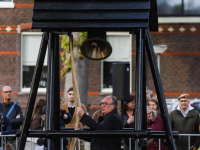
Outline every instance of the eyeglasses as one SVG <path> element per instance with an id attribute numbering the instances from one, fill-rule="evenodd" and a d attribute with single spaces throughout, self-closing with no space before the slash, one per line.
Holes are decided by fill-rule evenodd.
<path id="1" fill-rule="evenodd" d="M 12 91 L 5 91 L 2 93 L 12 93 Z"/>
<path id="2" fill-rule="evenodd" d="M 147 115 L 150 115 L 154 112 L 150 111 L 152 112 L 147 113 Z"/>
<path id="3" fill-rule="evenodd" d="M 112 105 L 115 103 L 110 103 L 110 104 L 106 102 L 102 102 L 101 101 L 100 106 L 105 105 L 103 106 Z"/>

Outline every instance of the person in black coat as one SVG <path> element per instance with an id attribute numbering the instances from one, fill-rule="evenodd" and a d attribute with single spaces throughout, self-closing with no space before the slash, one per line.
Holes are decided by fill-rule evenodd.
<path id="1" fill-rule="evenodd" d="M 0 112 L 0 135 L 7 135 L 12 133 L 12 127 L 10 119 L 7 117 L 6 116 L 3 112 Z M 0 146 L 1 144 L 1 139 L 0 141 Z"/>
<path id="2" fill-rule="evenodd" d="M 6 116 L 3 112 L 0 112 L 0 135 L 7 135 L 12 133 L 12 127 L 10 119 L 7 117 Z"/>
<path id="3" fill-rule="evenodd" d="M 60 125 L 61 129 L 64 129 L 65 128 L 65 124 L 71 123 L 70 122 L 72 118 L 71 115 L 64 110 L 62 110 L 62 101 L 60 98 Z M 67 138 L 65 136 L 63 139 L 63 150 L 67 150 L 67 146 L 69 142 Z M 46 114 L 46 107 L 45 105 L 42 109 L 42 113 L 45 114 Z"/>
<path id="4" fill-rule="evenodd" d="M 4 86 L 2 90 L 3 101 L 4 102 L 0 103 L 0 109 L 10 120 L 12 127 L 12 134 L 16 134 L 17 130 L 20 130 L 20 126 L 22 125 L 24 115 L 23 117 L 23 113 L 22 110 L 20 106 L 20 105 L 17 104 L 17 101 L 16 103 L 12 102 L 12 88 L 9 86 Z M 15 149 L 16 147 L 16 138 L 14 137 L 8 137 L 8 142 L 12 144 Z"/>
<path id="5" fill-rule="evenodd" d="M 117 104 L 117 100 L 116 97 L 112 96 L 108 96 L 104 98 L 100 104 L 103 115 L 99 117 L 97 122 L 94 120 L 89 116 L 85 114 L 82 108 L 78 107 L 77 108 L 77 114 L 81 117 L 80 121 L 84 124 L 88 126 L 92 130 L 122 130 L 123 128 L 123 126 L 121 118 L 118 113 L 116 108 Z M 113 138 L 91 138 L 91 150 L 121 150 L 121 139 L 117 137 Z"/>

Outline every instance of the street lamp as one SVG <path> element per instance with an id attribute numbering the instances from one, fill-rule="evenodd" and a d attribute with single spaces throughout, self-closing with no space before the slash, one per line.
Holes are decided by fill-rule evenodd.
<path id="1" fill-rule="evenodd" d="M 159 44 L 153 46 L 154 50 L 154 51 L 157 55 L 157 61 L 159 73 L 160 73 L 160 57 L 161 53 L 162 53 L 167 50 L 167 45 Z"/>

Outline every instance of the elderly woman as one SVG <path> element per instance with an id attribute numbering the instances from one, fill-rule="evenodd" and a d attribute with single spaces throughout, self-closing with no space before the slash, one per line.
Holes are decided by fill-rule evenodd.
<path id="1" fill-rule="evenodd" d="M 122 113 L 121 116 L 122 116 L 123 124 L 124 128 L 134 128 L 134 115 L 135 101 L 135 97 L 134 95 L 130 95 L 130 99 L 126 100 L 124 106 L 124 107 L 121 113 Z M 124 147 L 125 150 L 129 150 L 129 139 L 127 138 L 125 138 Z M 132 138 L 131 143 L 131 149 L 134 150 L 134 141 Z"/>
<path id="2" fill-rule="evenodd" d="M 154 111 L 149 107 L 147 105 L 147 128 L 151 128 L 152 131 L 164 131 L 164 127 L 162 119 L 159 115 L 158 117 L 156 111 Z M 159 150 L 159 139 L 151 139 L 147 142 L 149 143 L 147 147 L 148 150 Z M 164 139 L 161 139 L 161 149 L 163 150 L 167 150 L 167 147 L 165 142 Z"/>

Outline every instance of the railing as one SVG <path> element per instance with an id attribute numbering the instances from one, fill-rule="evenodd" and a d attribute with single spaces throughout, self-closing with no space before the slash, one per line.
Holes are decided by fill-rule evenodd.
<path id="1" fill-rule="evenodd" d="M 179 134 L 179 136 L 187 136 L 188 138 L 188 150 L 191 150 L 190 146 L 191 147 L 190 141 L 190 137 L 193 136 L 199 136 L 200 138 L 200 134 Z M 129 138 L 129 150 L 131 150 L 131 138 Z M 161 150 L 161 139 L 159 139 L 159 150 Z M 196 149 L 200 150 L 200 140 L 199 143 L 199 147 Z"/>
<path id="2" fill-rule="evenodd" d="M 17 150 L 18 140 L 18 136 L 17 138 L 15 134 L 10 134 L 12 135 L 0 135 L 1 141 L 0 150 L 4 150 L 6 150 L 6 147 L 4 146 L 4 149 L 3 149 L 3 145 L 5 145 L 6 145 L 6 138 L 11 137 L 15 137 L 16 139 L 16 148 Z M 35 150 L 35 145 L 38 138 L 29 138 L 28 137 L 27 142 L 30 142 L 28 146 L 24 149 L 27 150 Z M 190 144 L 190 137 L 193 136 L 199 136 L 200 138 L 200 134 L 179 134 L 179 136 L 187 136 L 188 138 L 188 150 L 190 150 L 191 145 Z M 63 140 L 61 137 L 61 150 L 63 149 Z M 161 141 L 159 138 L 159 150 L 161 150 Z M 79 149 L 76 150 L 80 150 L 80 140 L 78 140 Z M 131 145 L 131 138 L 129 138 L 129 145 Z M 87 147 L 87 150 L 89 150 L 89 144 Z M 131 146 L 129 146 L 129 150 L 131 150 Z M 197 150 L 200 150 L 200 146 L 199 149 Z"/>

